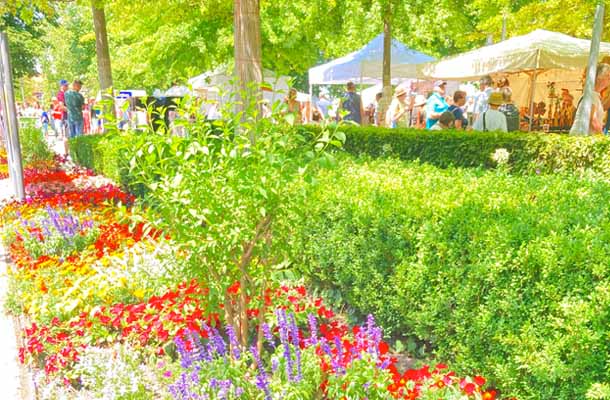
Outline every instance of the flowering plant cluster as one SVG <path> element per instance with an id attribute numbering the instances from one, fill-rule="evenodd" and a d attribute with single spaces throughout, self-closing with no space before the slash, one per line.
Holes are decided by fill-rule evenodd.
<path id="1" fill-rule="evenodd" d="M 207 283 L 171 275 L 172 266 L 180 262 L 181 256 L 172 251 L 172 242 L 153 229 L 147 229 L 143 222 L 133 225 L 119 221 L 118 203 L 131 204 L 134 199 L 110 183 L 90 184 L 90 172 L 75 170 L 69 173 L 44 169 L 38 174 L 29 172 L 29 197 L 24 203 L 8 203 L 1 212 L 5 239 L 16 268 L 10 273 L 13 311 L 24 314 L 32 320 L 23 331 L 23 347 L 19 350 L 20 361 L 44 371 L 40 382 L 43 398 L 216 399 L 478 399 L 491 400 L 497 397 L 495 391 L 485 389 L 485 380 L 480 376 L 460 378 L 443 365 L 399 372 L 397 362 L 371 315 L 363 326 L 350 326 L 327 306 L 322 298 L 310 296 L 305 287 L 285 285 L 266 289 L 261 296 L 245 296 L 239 281 L 227 288 L 228 305 L 246 299 L 248 324 L 247 343 L 239 341 L 232 324 L 228 324 L 209 302 Z"/>

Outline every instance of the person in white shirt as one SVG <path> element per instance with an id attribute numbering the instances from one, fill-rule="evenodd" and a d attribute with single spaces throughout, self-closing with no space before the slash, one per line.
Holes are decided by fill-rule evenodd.
<path id="1" fill-rule="evenodd" d="M 493 91 L 493 79 L 488 75 L 486 75 L 481 78 L 479 82 L 480 86 L 480 92 L 475 100 L 473 115 L 473 120 L 477 120 L 480 114 L 481 114 L 489 109 L 488 100 L 490 96 Z"/>
<path id="2" fill-rule="evenodd" d="M 505 102 L 502 93 L 494 92 L 490 94 L 488 101 L 489 109 L 480 114 L 473 125 L 473 130 L 478 131 L 500 131 L 507 132 L 507 124 L 506 117 L 502 112 L 498 111 L 499 106 Z"/>

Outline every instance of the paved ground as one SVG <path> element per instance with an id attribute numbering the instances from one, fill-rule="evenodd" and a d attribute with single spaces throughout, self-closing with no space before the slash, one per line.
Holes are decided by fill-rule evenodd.
<path id="1" fill-rule="evenodd" d="M 9 268 L 7 255 L 5 250 L 0 243 L 0 400 L 30 400 L 34 398 L 34 392 L 31 377 L 27 370 L 21 366 L 18 360 L 17 339 L 19 333 L 15 326 L 18 322 L 4 313 L 4 304 L 8 288 L 8 279 L 6 275 L 7 268 Z M 0 180 L 0 201 L 10 198 L 14 194 L 9 179 Z M 58 154 L 65 154 L 65 146 L 63 140 L 58 140 L 53 137 L 49 137 L 49 142 L 51 149 Z"/>
<path id="2" fill-rule="evenodd" d="M 17 341 L 15 325 L 13 319 L 5 314 L 4 309 L 4 302 L 8 287 L 8 282 L 6 274 L 7 266 L 7 258 L 5 250 L 0 246 L 0 381 L 1 399 L 12 400 L 30 399 L 29 383 L 24 370 L 20 365 L 18 361 Z M 12 192 L 8 179 L 0 180 L 0 199 L 5 199 L 11 196 Z"/>

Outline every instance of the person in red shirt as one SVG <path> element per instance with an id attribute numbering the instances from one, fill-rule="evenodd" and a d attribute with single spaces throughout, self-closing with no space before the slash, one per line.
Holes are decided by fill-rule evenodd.
<path id="1" fill-rule="evenodd" d="M 68 118 L 67 109 L 65 105 L 65 93 L 68 89 L 68 81 L 64 79 L 59 81 L 60 89 L 57 94 L 57 99 L 61 106 L 63 111 L 62 114 L 62 133 L 67 132 L 67 120 Z"/>
<path id="2" fill-rule="evenodd" d="M 51 116 L 52 128 L 55 133 L 55 136 L 58 138 L 63 135 L 64 131 L 63 130 L 63 116 L 64 108 L 62 104 L 58 101 L 57 97 L 53 97 L 51 105 Z"/>

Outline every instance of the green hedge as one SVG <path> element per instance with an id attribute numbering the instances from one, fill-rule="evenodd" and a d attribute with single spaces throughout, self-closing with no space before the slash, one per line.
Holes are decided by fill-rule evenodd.
<path id="1" fill-rule="evenodd" d="M 34 127 L 24 126 L 19 131 L 19 136 L 22 155 L 23 159 L 22 162 L 25 167 L 34 165 L 37 163 L 53 160 L 53 154 L 44 138 L 42 131 L 39 129 Z"/>
<path id="2" fill-rule="evenodd" d="M 490 168 L 496 165 L 491 156 L 498 148 L 504 148 L 510 153 L 509 166 L 514 173 L 532 173 L 581 172 L 588 170 L 610 176 L 610 139 L 602 136 L 588 137 L 572 137 L 567 135 L 536 133 L 471 132 L 459 130 L 431 131 L 412 129 L 392 129 L 372 127 L 347 126 L 343 129 L 347 137 L 345 148 L 350 154 L 359 155 L 365 154 L 373 157 L 386 156 L 398 157 L 403 160 L 417 160 L 444 168 L 451 166 L 464 167 L 480 167 Z"/>
<path id="3" fill-rule="evenodd" d="M 69 150 L 72 160 L 76 163 L 92 170 L 111 179 L 124 188 L 137 195 L 144 195 L 144 189 L 143 187 L 134 183 L 134 179 L 129 175 L 129 162 L 132 157 L 137 139 L 136 132 L 131 135 L 121 135 L 114 133 L 113 134 L 93 135 L 86 135 L 71 139 L 69 142 Z"/>
<path id="4" fill-rule="evenodd" d="M 522 399 L 582 399 L 592 383 L 610 381 L 610 324 L 610 183 L 562 175 L 546 176 L 518 176 L 478 169 L 439 169 L 432 166 L 389 160 L 361 161 L 343 160 L 338 170 L 321 175 L 301 228 L 304 258 L 301 270 L 312 282 L 332 293 L 341 293 L 343 300 L 361 316 L 372 312 L 382 325 L 397 335 L 414 336 L 434 349 L 440 359 L 453 361 L 452 365 L 464 371 L 478 371 L 494 380 L 504 393 Z"/>

